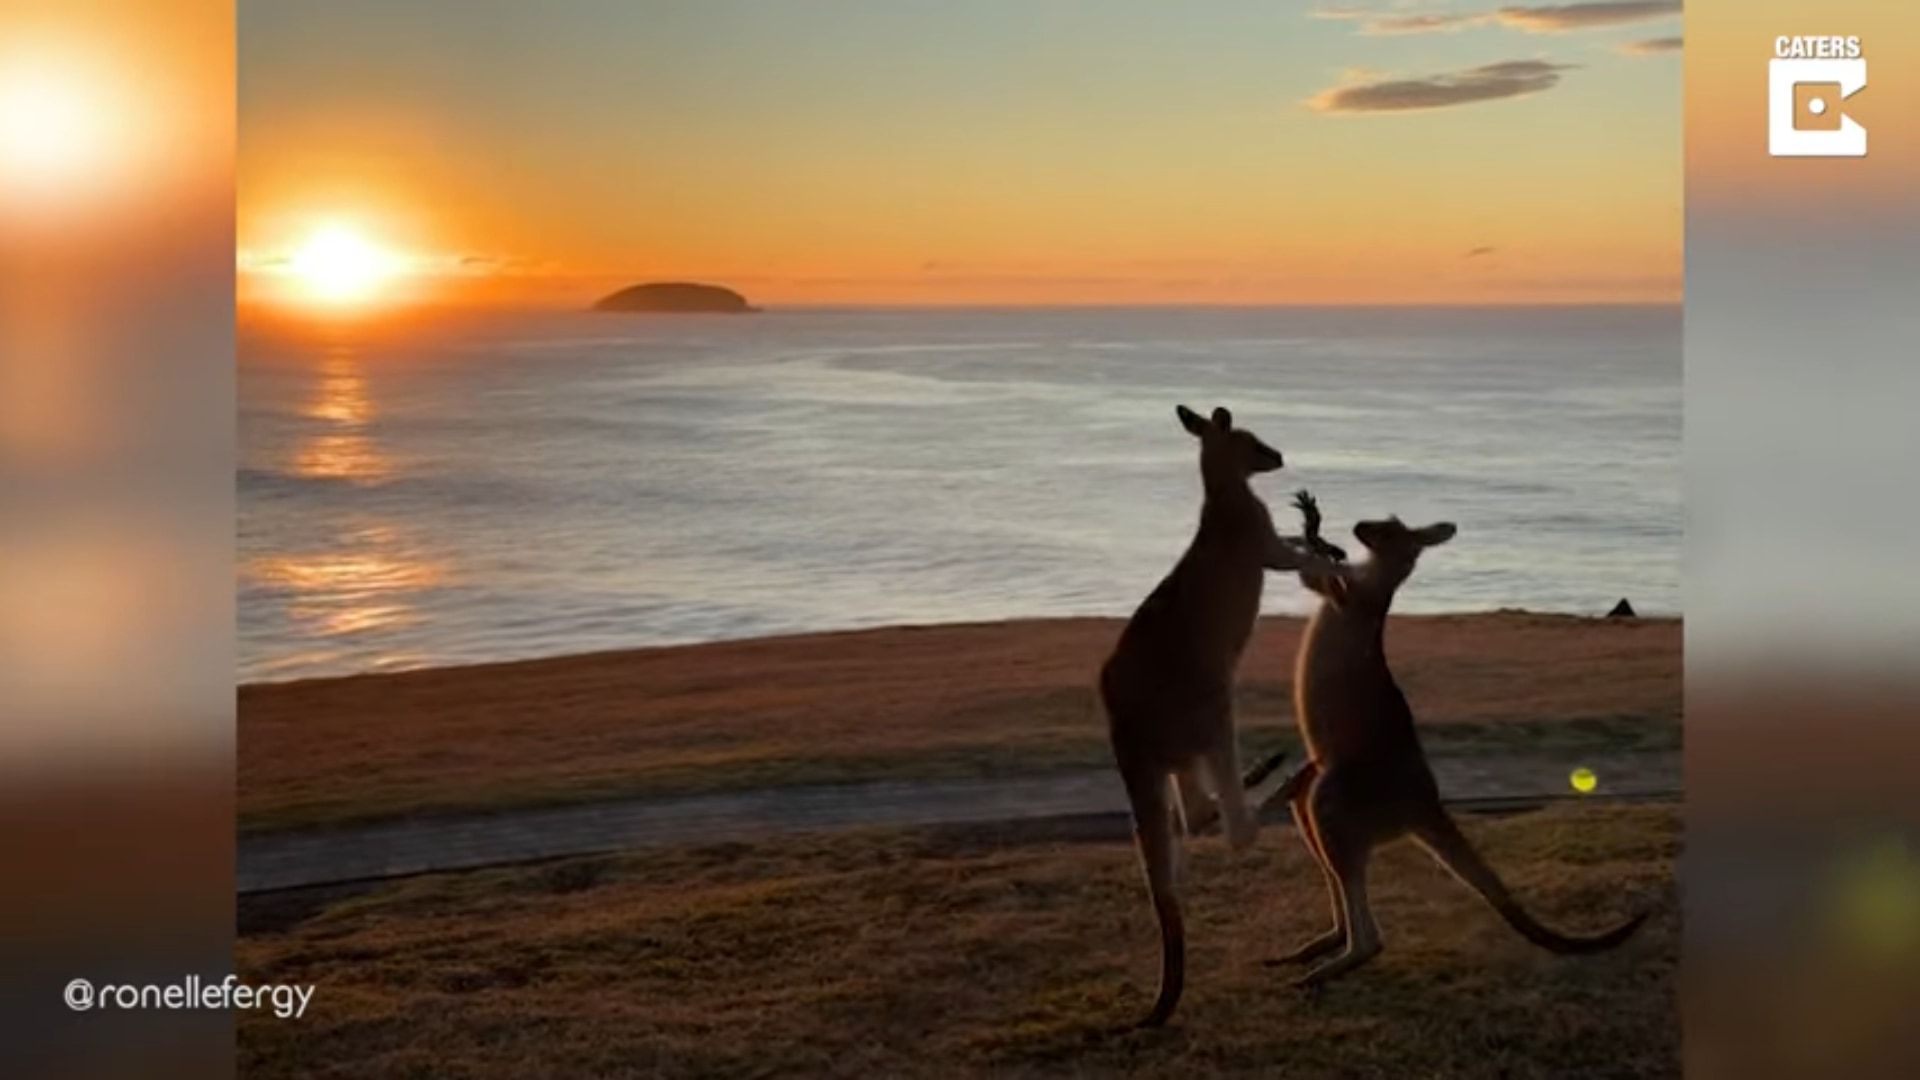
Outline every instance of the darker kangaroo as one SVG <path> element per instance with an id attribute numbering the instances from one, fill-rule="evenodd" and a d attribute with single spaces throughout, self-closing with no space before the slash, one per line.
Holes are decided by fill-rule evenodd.
<path id="1" fill-rule="evenodd" d="M 1644 912 L 1603 933 L 1585 937 L 1570 936 L 1540 924 L 1520 906 L 1496 874 L 1481 858 L 1446 811 L 1417 735 L 1412 711 L 1392 675 L 1384 653 L 1384 626 L 1396 593 L 1412 573 L 1422 551 L 1449 541 L 1457 531 L 1451 522 L 1411 529 L 1396 518 L 1360 522 L 1352 532 L 1370 554 L 1359 566 L 1330 563 L 1302 570 L 1302 583 L 1323 597 L 1298 646 L 1294 708 L 1309 760 L 1272 797 L 1289 801 L 1300 834 L 1322 868 L 1331 897 L 1335 926 L 1272 964 L 1298 963 L 1340 953 L 1303 976 L 1297 984 L 1311 989 L 1362 965 L 1380 952 L 1383 944 L 1367 898 L 1367 867 L 1374 848 L 1411 835 L 1451 872 L 1482 895 L 1511 926 L 1531 942 L 1561 954 L 1589 953 L 1614 948 L 1633 934 L 1650 913 Z M 1311 496 L 1302 491 L 1295 500 L 1307 520 L 1308 544 L 1317 548 L 1318 509 Z"/>
<path id="2" fill-rule="evenodd" d="M 1156 1002 L 1140 1026 L 1159 1026 L 1169 1018 L 1181 997 L 1184 975 L 1184 931 L 1177 893 L 1183 825 L 1195 831 L 1212 820 L 1216 802 L 1232 849 L 1243 850 L 1254 841 L 1258 826 L 1243 792 L 1271 762 L 1241 779 L 1232 703 L 1234 673 L 1257 619 L 1266 570 L 1320 569 L 1322 561 L 1275 534 L 1269 510 L 1248 485 L 1252 475 L 1282 468 L 1282 455 L 1250 432 L 1234 428 L 1229 410 L 1217 407 L 1209 420 L 1182 406 L 1176 411 L 1184 427 L 1201 442 L 1200 462 L 1205 494 L 1198 529 L 1185 554 L 1136 611 L 1100 673 L 1100 695 L 1116 760 L 1130 800 L 1135 832 L 1162 937 L 1162 974 Z M 1177 782 L 1177 805 L 1169 790 Z"/>

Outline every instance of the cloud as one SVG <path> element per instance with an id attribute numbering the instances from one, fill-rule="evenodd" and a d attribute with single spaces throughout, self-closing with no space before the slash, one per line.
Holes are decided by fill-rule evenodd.
<path id="1" fill-rule="evenodd" d="M 486 275 L 506 272 L 513 268 L 518 261 L 508 257 L 483 254 L 445 254 L 425 257 L 416 260 L 416 270 L 432 274 Z"/>
<path id="2" fill-rule="evenodd" d="M 1486 256 L 1495 253 L 1498 249 L 1492 246 L 1479 246 L 1471 249 L 1466 252 L 1464 257 L 1469 258 L 1474 258 Z"/>
<path id="3" fill-rule="evenodd" d="M 1551 33 L 1609 27 L 1682 14 L 1682 0 L 1601 0 L 1601 2 L 1582 2 L 1554 5 L 1500 7 L 1493 12 L 1494 18 L 1503 25 L 1531 33 Z"/>
<path id="4" fill-rule="evenodd" d="M 1523 60 L 1491 64 L 1459 72 L 1418 78 L 1366 82 L 1327 88 L 1308 100 L 1310 107 L 1323 112 L 1372 113 L 1434 109 L 1521 96 L 1546 91 L 1559 83 L 1561 72 L 1578 67 L 1539 60 Z"/>
<path id="5" fill-rule="evenodd" d="M 1617 45 L 1616 51 L 1624 55 L 1637 56 L 1649 56 L 1682 52 L 1683 46 L 1683 37 L 1675 36 L 1638 40 Z"/>
<path id="6" fill-rule="evenodd" d="M 1361 33 L 1372 35 L 1388 35 L 1445 32 L 1455 31 L 1486 22 L 1489 16 L 1483 14 L 1425 13 L 1401 15 L 1372 15 L 1362 23 Z"/>
<path id="7" fill-rule="evenodd" d="M 548 275 L 557 274 L 561 269 L 557 263 L 506 254 L 468 253 L 419 256 L 412 261 L 414 272 L 423 274 L 474 277 Z"/>
<path id="8" fill-rule="evenodd" d="M 1590 0 L 1583 2 L 1552 5 L 1513 5 L 1480 12 L 1413 11 L 1383 12 L 1357 8 L 1318 9 L 1309 13 L 1313 18 L 1358 21 L 1362 35 L 1395 35 L 1452 32 L 1475 26 L 1499 25 L 1529 33 L 1551 33 L 1610 27 L 1682 14 L 1682 0 Z"/>
<path id="9" fill-rule="evenodd" d="M 1357 21 L 1360 25 L 1359 32 L 1366 35 L 1397 35 L 1454 31 L 1490 21 L 1491 13 L 1411 12 L 1384 13 L 1360 8 L 1321 8 L 1309 12 L 1310 18 Z"/>
<path id="10" fill-rule="evenodd" d="M 1360 23 L 1360 33 L 1367 35 L 1397 35 L 1456 31 L 1491 21 L 1491 13 L 1455 13 L 1437 12 L 1390 14 L 1357 10 L 1335 9 L 1331 10 L 1317 10 L 1310 13 L 1314 18 L 1355 20 Z"/>

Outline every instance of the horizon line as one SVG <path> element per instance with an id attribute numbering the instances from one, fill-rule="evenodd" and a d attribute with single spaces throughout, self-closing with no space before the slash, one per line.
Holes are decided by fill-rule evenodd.
<path id="1" fill-rule="evenodd" d="M 964 301 L 954 302 L 810 302 L 758 305 L 759 312 L 810 310 L 988 309 L 1009 310 L 1130 309 L 1227 309 L 1250 310 L 1290 309 L 1404 309 L 1586 307 L 1636 307 L 1683 306 L 1684 300 L 1657 300 L 1435 301 L 1180 301 L 1065 301 L 1040 303 Z"/>
<path id="2" fill-rule="evenodd" d="M 364 319 L 446 311 L 606 315 L 610 316 L 658 314 L 668 315 L 705 314 L 727 318 L 772 314 L 934 311 L 1094 311 L 1429 310 L 1637 309 L 1662 308 L 1684 309 L 1685 299 L 1613 300 L 1387 301 L 1152 301 L 1057 301 L 1038 303 L 1010 301 L 848 301 L 775 303 L 759 301 L 749 313 L 631 313 L 594 311 L 591 304 L 529 301 L 472 301 L 450 300 L 326 310 L 261 299 L 235 299 L 235 315 L 270 314 L 313 319 Z"/>

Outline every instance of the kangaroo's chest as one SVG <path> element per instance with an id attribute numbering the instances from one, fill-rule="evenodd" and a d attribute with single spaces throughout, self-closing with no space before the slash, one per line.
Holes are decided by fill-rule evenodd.
<path id="1" fill-rule="evenodd" d="M 1207 650 L 1230 662 L 1236 661 L 1248 642 L 1257 622 L 1264 590 L 1265 572 L 1256 553 L 1230 552 L 1196 560 L 1188 568 L 1186 614 L 1190 625 Z"/>
<path id="2" fill-rule="evenodd" d="M 1348 755 L 1367 741 L 1373 718 L 1370 714 L 1385 683 L 1384 659 L 1378 655 L 1377 639 L 1370 621 L 1356 619 L 1323 604 L 1306 627 L 1296 662 L 1294 685 L 1296 723 L 1313 760 L 1326 760 Z"/>
<path id="3" fill-rule="evenodd" d="M 1269 513 L 1257 499 L 1203 515 L 1202 527 L 1175 573 L 1184 576 L 1191 586 L 1193 605 L 1203 618 L 1237 634 L 1243 642 L 1257 619 L 1265 581 L 1266 538 L 1272 529 Z"/>
<path id="4" fill-rule="evenodd" d="M 1241 501 L 1210 501 L 1203 510 L 1201 526 L 1186 552 L 1131 618 L 1103 676 L 1107 690 L 1117 698 L 1146 701 L 1224 697 L 1257 622 L 1265 579 L 1263 538 L 1258 527 L 1266 519 L 1264 506 L 1249 498 Z"/>

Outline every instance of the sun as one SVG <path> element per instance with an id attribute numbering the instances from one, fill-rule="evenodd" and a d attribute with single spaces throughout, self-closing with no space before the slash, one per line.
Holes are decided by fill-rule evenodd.
<path id="1" fill-rule="evenodd" d="M 314 299 L 332 303 L 349 303 L 372 298 L 399 271 L 399 261 L 393 253 L 370 241 L 348 225 L 333 224 L 319 228 L 291 255 L 288 266 Z"/>

